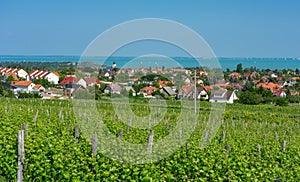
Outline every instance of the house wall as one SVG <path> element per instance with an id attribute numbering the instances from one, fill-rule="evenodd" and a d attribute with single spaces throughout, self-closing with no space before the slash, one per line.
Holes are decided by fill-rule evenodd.
<path id="1" fill-rule="evenodd" d="M 51 72 L 50 74 L 49 74 L 45 77 L 49 82 L 54 84 L 58 84 L 59 78 L 58 76 Z"/>
<path id="2" fill-rule="evenodd" d="M 85 80 L 81 78 L 77 83 L 78 84 L 85 88 L 87 87 L 87 84 Z"/>
<path id="3" fill-rule="evenodd" d="M 18 71 L 17 74 L 19 77 L 26 79 L 26 78 L 28 74 L 25 70 L 22 69 Z"/>

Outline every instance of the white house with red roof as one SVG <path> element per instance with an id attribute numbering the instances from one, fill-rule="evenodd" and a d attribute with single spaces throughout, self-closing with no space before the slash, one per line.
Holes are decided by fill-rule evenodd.
<path id="1" fill-rule="evenodd" d="M 107 85 L 105 89 L 104 88 L 104 93 L 109 93 L 120 94 L 122 90 L 122 87 L 120 85 L 112 83 L 112 84 Z"/>
<path id="2" fill-rule="evenodd" d="M 12 84 L 11 85 L 15 86 L 17 88 L 16 91 L 27 92 L 31 92 L 33 88 L 36 85 L 30 80 L 26 81 L 12 81 Z"/>
<path id="3" fill-rule="evenodd" d="M 219 90 L 212 90 L 209 101 L 211 102 L 228 103 L 232 103 L 230 104 L 234 103 L 234 101 L 238 99 L 238 98 L 235 93 L 234 91 L 229 91 L 225 89 L 221 89 Z"/>
<path id="4" fill-rule="evenodd" d="M 100 84 L 100 80 L 97 78 L 84 78 L 85 81 L 87 86 L 101 85 Z"/>
<path id="5" fill-rule="evenodd" d="M 36 71 L 32 71 L 29 75 L 31 79 L 45 79 L 49 81 L 50 83 L 54 84 L 58 84 L 59 78 L 60 77 L 56 74 L 52 72 L 40 70 L 34 70 Z"/>
<path id="6" fill-rule="evenodd" d="M 144 87 L 141 89 L 140 90 L 139 94 L 143 94 L 144 97 L 152 97 L 152 93 L 157 90 L 158 90 L 158 88 L 150 86 L 148 87 Z"/>
<path id="7" fill-rule="evenodd" d="M 41 92 L 45 92 L 46 88 L 45 90 L 45 86 L 44 88 L 41 84 L 36 84 L 36 85 L 32 87 L 32 92 L 35 92 L 40 93 Z"/>
<path id="8" fill-rule="evenodd" d="M 21 68 L 2 68 L 1 66 L 0 70 L 0 74 L 3 75 L 6 73 L 15 73 L 18 77 L 26 79 L 28 75 L 28 73 L 24 70 Z"/>
<path id="9" fill-rule="evenodd" d="M 77 84 L 77 82 L 81 79 L 79 78 L 74 75 L 69 75 L 65 77 L 60 83 L 62 85 L 73 84 Z"/>

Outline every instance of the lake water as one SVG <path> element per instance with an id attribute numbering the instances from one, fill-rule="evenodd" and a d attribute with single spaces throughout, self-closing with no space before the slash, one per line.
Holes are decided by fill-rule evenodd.
<path id="1" fill-rule="evenodd" d="M 218 58 L 220 64 L 223 70 L 229 69 L 232 70 L 236 69 L 237 64 L 241 63 L 243 66 L 243 68 L 250 67 L 255 67 L 259 69 L 272 69 L 270 70 L 279 69 L 296 69 L 296 68 L 300 69 L 300 58 Z M 80 60 L 80 56 L 0 56 L 0 67 L 2 62 L 77 62 Z M 104 58 L 100 57 L 95 58 L 90 58 L 91 60 L 95 60 L 102 61 L 106 65 L 110 65 L 116 61 L 118 69 L 122 67 L 131 60 L 134 58 L 132 57 L 110 57 L 104 62 Z M 175 57 L 171 58 L 181 65 L 185 67 L 193 67 L 197 66 L 195 59 L 184 57 Z M 149 60 L 153 62 L 163 62 L 164 60 L 160 58 L 151 58 L 139 58 L 139 61 L 143 61 Z M 160 67 L 164 63 L 159 63 Z M 144 67 L 148 68 L 147 66 Z"/>

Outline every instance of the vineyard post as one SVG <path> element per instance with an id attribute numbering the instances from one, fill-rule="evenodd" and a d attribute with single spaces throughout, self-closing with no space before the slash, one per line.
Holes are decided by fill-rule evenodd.
<path id="1" fill-rule="evenodd" d="M 68 132 L 70 129 L 70 120 L 68 120 Z"/>
<path id="2" fill-rule="evenodd" d="M 25 135 L 28 136 L 28 124 L 22 124 L 22 127 L 25 132 Z"/>
<path id="3" fill-rule="evenodd" d="M 119 129 L 120 140 L 122 140 L 123 136 L 123 130 L 121 129 Z"/>
<path id="4" fill-rule="evenodd" d="M 230 145 L 228 143 L 226 146 L 226 158 L 228 158 L 230 149 Z"/>
<path id="5" fill-rule="evenodd" d="M 282 146 L 282 153 L 284 153 L 286 149 L 286 140 L 284 140 Z"/>
<path id="6" fill-rule="evenodd" d="M 154 130 L 150 130 L 150 133 L 148 137 L 148 145 L 149 153 L 152 154 L 153 140 L 154 134 Z"/>
<path id="7" fill-rule="evenodd" d="M 179 144 L 181 144 L 182 134 L 182 128 L 179 132 Z"/>
<path id="8" fill-rule="evenodd" d="M 189 153 L 189 144 L 191 143 L 187 142 L 186 145 L 186 153 L 187 157 Z"/>
<path id="9" fill-rule="evenodd" d="M 97 143 L 98 143 L 97 139 L 97 135 L 95 133 L 92 137 L 92 150 L 93 156 L 96 156 L 97 152 Z"/>
<path id="10" fill-rule="evenodd" d="M 128 134 L 130 130 L 130 126 L 131 125 L 127 124 L 126 133 Z"/>
<path id="11" fill-rule="evenodd" d="M 18 160 L 17 177 L 17 182 L 23 182 L 23 178 L 24 164 L 25 155 L 24 144 L 24 130 L 19 130 L 18 133 Z"/>
<path id="12" fill-rule="evenodd" d="M 102 119 L 101 119 L 98 124 L 99 129 L 101 127 L 103 123 Z"/>
<path id="13" fill-rule="evenodd" d="M 75 139 L 78 144 L 79 135 L 78 126 L 76 126 L 74 127 L 75 131 Z"/>
<path id="14" fill-rule="evenodd" d="M 261 146 L 262 145 L 258 144 L 258 155 L 260 158 L 261 154 Z"/>
<path id="15" fill-rule="evenodd" d="M 274 136 L 275 140 L 278 140 L 278 136 L 277 131 Z"/>
<path id="16" fill-rule="evenodd" d="M 226 136 L 226 132 L 225 129 L 222 133 L 222 141 L 225 141 Z"/>

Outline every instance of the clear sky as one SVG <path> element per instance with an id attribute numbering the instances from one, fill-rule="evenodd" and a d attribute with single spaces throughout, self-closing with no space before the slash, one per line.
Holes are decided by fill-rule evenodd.
<path id="1" fill-rule="evenodd" d="M 287 0 L 283 1 L 271 0 L 209 0 L 205 1 L 197 0 L 192 1 L 160 0 L 145 1 L 139 0 L 102 0 L 73 1 L 53 0 L 49 1 L 33 0 L 22 1 L 12 0 L 0 0 L 0 55 L 80 55 L 91 41 L 102 32 L 111 27 L 122 22 L 139 18 L 163 18 L 177 21 L 193 29 L 205 39 L 214 51 L 217 56 L 222 57 L 300 57 L 300 1 L 296 0 Z M 130 55 L 140 54 L 130 48 L 126 53 Z"/>

